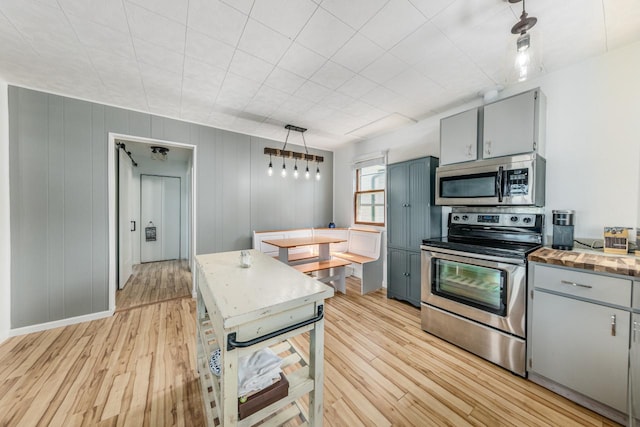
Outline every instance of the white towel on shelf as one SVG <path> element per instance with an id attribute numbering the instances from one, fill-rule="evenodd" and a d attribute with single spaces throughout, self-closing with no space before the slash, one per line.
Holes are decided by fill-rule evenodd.
<path id="1" fill-rule="evenodd" d="M 279 378 L 282 371 L 280 367 L 283 359 L 278 356 L 269 348 L 265 348 L 246 356 L 240 357 L 238 361 L 238 396 L 243 396 L 253 391 L 258 391 L 270 385 Z"/>

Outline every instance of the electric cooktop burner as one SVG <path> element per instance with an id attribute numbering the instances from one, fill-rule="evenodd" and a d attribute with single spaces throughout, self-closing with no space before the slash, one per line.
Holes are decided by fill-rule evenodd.
<path id="1" fill-rule="evenodd" d="M 440 238 L 429 238 L 423 240 L 423 245 L 432 248 L 437 248 L 460 252 L 472 253 L 489 256 L 522 259 L 526 259 L 527 255 L 542 246 L 544 214 L 531 212 L 505 212 L 493 209 L 468 211 L 458 210 L 450 212 L 448 222 L 448 236 Z"/>

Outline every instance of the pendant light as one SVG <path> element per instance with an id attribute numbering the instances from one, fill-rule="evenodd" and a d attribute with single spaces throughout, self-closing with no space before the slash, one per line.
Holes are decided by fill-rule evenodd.
<path id="1" fill-rule="evenodd" d="M 316 180 L 318 180 L 318 182 L 321 178 L 319 167 L 318 163 L 317 165 L 316 172 L 315 178 L 316 176 Z"/>
<path id="2" fill-rule="evenodd" d="M 273 167 L 271 157 L 271 153 L 270 155 L 270 159 L 268 167 L 268 175 L 271 176 L 273 175 Z"/>
<path id="3" fill-rule="evenodd" d="M 308 164 L 308 159 L 307 162 L 305 173 L 305 179 L 309 180 L 308 179 L 310 178 L 310 174 Z"/>
<path id="4" fill-rule="evenodd" d="M 299 176 L 297 164 L 297 159 L 295 159 L 294 166 L 294 170 L 293 175 L 296 180 Z"/>
<path id="5" fill-rule="evenodd" d="M 264 154 L 269 155 L 268 175 L 272 176 L 273 172 L 272 155 L 282 157 L 282 164 L 281 175 L 283 178 L 287 176 L 286 162 L 284 161 L 288 158 L 293 158 L 294 162 L 293 175 L 296 180 L 299 176 L 299 172 L 297 164 L 297 160 L 306 161 L 305 178 L 308 179 L 310 178 L 309 166 L 308 165 L 309 161 L 315 161 L 317 165 L 316 170 L 316 179 L 320 179 L 319 163 L 324 162 L 324 157 L 319 155 L 309 154 L 304 133 L 308 129 L 288 124 L 284 127 L 287 129 L 287 134 L 282 149 L 279 149 L 267 147 L 264 148 Z M 300 133 L 304 144 L 305 153 L 287 150 L 288 139 L 292 130 Z"/>
<path id="6" fill-rule="evenodd" d="M 518 81 L 523 81 L 527 79 L 529 72 L 531 61 L 531 54 L 529 50 L 530 46 L 530 36 L 527 32 L 537 24 L 537 18 L 533 17 L 529 17 L 525 9 L 525 0 L 509 0 L 510 3 L 515 3 L 522 1 L 523 4 L 522 13 L 519 20 L 511 29 L 511 34 L 519 34 L 516 44 L 517 52 L 514 65 L 518 75 Z"/>
<path id="7" fill-rule="evenodd" d="M 283 178 L 286 178 L 287 174 L 285 162 L 284 156 L 283 158 L 283 162 L 282 166 L 281 175 Z"/>

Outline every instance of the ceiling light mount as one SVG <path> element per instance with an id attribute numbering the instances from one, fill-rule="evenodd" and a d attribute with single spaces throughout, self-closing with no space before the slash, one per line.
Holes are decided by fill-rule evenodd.
<path id="1" fill-rule="evenodd" d="M 169 148 L 164 147 L 160 146 L 151 146 L 151 158 L 154 160 L 158 160 L 163 161 L 167 160 L 167 157 L 169 150 L 170 152 Z"/>
<path id="2" fill-rule="evenodd" d="M 537 18 L 533 17 L 529 17 L 525 9 L 525 0 L 513 0 L 509 0 L 510 3 L 516 3 L 522 1 L 523 5 L 522 13 L 519 20 L 511 29 L 511 34 L 519 34 L 523 35 L 533 27 L 537 24 Z"/>

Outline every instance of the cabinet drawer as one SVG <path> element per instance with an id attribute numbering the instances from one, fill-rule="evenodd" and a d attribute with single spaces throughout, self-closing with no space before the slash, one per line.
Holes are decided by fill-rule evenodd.
<path id="1" fill-rule="evenodd" d="M 585 298 L 603 303 L 629 307 L 631 302 L 631 280 L 610 277 L 593 273 L 589 273 L 576 270 L 569 270 L 536 264 L 532 264 L 534 269 L 533 276 L 533 287 L 540 289 L 545 289 L 569 295 Z"/>

